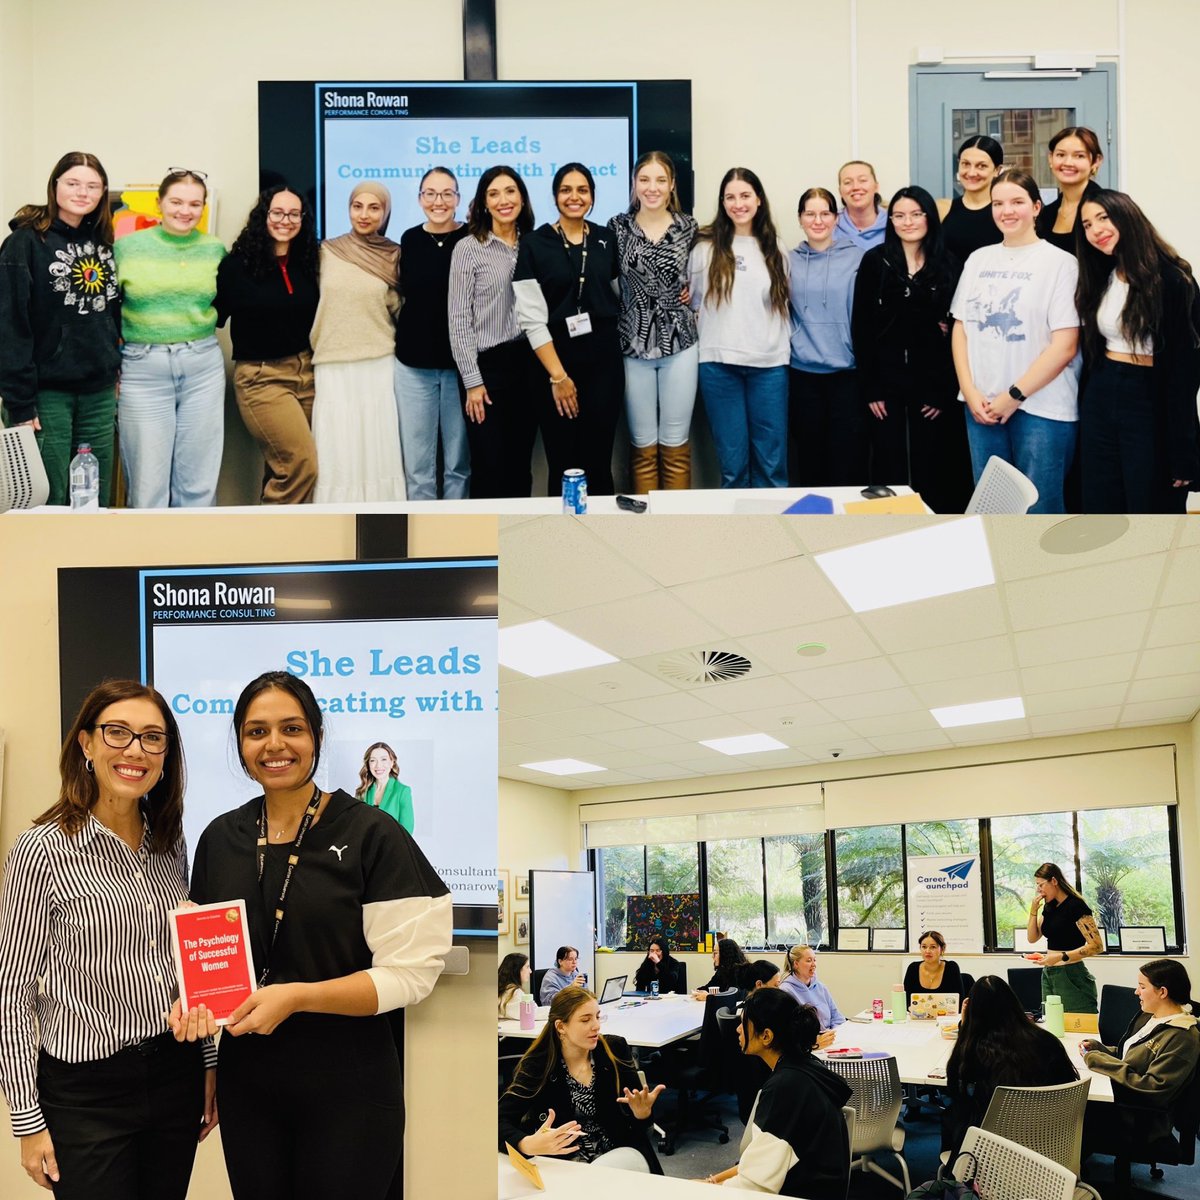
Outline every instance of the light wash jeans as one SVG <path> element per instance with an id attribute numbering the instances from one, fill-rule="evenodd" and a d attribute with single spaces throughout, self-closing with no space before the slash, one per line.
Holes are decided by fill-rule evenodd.
<path id="1" fill-rule="evenodd" d="M 698 346 L 694 345 L 688 349 L 656 360 L 624 356 L 626 410 L 631 442 L 636 448 L 652 445 L 679 446 L 688 442 L 697 390 L 698 372 Z"/>
<path id="2" fill-rule="evenodd" d="M 123 346 L 117 416 L 121 458 L 127 482 L 127 505 L 131 508 L 202 507 L 214 504 L 223 451 L 225 378 L 224 359 L 216 336 L 195 341 L 156 345 L 127 343 Z"/>
<path id="3" fill-rule="evenodd" d="M 984 425 L 975 421 L 967 404 L 963 405 L 974 477 L 977 484 L 988 459 L 994 455 L 1014 466 L 1031 480 L 1038 490 L 1039 499 L 1028 511 L 1032 514 L 1060 514 L 1065 512 L 1064 480 L 1073 460 L 1078 426 L 1075 422 L 1053 420 L 1030 414 L 1018 408 L 1004 425 Z"/>
<path id="4" fill-rule="evenodd" d="M 453 369 L 413 368 L 396 359 L 394 377 L 401 443 L 406 479 L 407 498 L 411 500 L 437 499 L 437 453 L 439 429 L 441 433 L 443 460 L 443 497 L 447 499 L 466 498 L 470 473 L 470 457 L 457 374 Z"/>

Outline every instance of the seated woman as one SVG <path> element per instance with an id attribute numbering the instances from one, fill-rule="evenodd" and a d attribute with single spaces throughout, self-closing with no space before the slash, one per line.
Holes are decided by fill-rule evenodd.
<path id="1" fill-rule="evenodd" d="M 714 974 L 706 984 L 692 992 L 694 998 L 704 1000 L 709 988 L 715 987 L 722 991 L 742 986 L 738 983 L 738 972 L 748 961 L 739 944 L 731 938 L 721 938 L 715 944 L 713 954 Z"/>
<path id="2" fill-rule="evenodd" d="M 1007 983 L 994 975 L 978 978 L 964 1006 L 960 1031 L 947 1065 L 947 1089 L 953 1101 L 943 1116 L 942 1147 L 955 1153 L 968 1127 L 980 1125 L 996 1085 L 1041 1086 L 1072 1082 L 1079 1077 L 1060 1039 L 1034 1024 L 1025 1013 L 1020 1001 Z"/>
<path id="3" fill-rule="evenodd" d="M 646 957 L 635 973 L 635 991 L 649 993 L 652 989 L 652 984 L 657 981 L 659 994 L 678 992 L 686 989 L 686 965 L 671 955 L 670 944 L 666 938 L 656 936 L 650 940 Z"/>
<path id="4" fill-rule="evenodd" d="M 527 955 L 518 952 L 514 952 L 505 956 L 498 967 L 498 1018 L 503 1019 L 519 1019 L 520 994 L 529 992 L 531 972 L 530 961 Z"/>
<path id="5" fill-rule="evenodd" d="M 844 1200 L 848 1186 L 849 1158 L 846 1127 L 841 1110 L 851 1095 L 850 1085 L 815 1059 L 811 1052 L 819 1031 L 819 1019 L 813 1007 L 797 1004 L 791 996 L 773 988 L 760 988 L 746 1000 L 738 1035 L 744 1054 L 759 1058 L 771 1069 L 746 1124 L 738 1165 L 708 1178 L 708 1182 L 745 1190 L 818 1200 Z"/>
<path id="6" fill-rule="evenodd" d="M 961 970 L 956 962 L 941 958 L 947 946 L 944 937 L 938 931 L 930 930 L 921 934 L 919 941 L 921 960 L 909 964 L 904 977 L 904 987 L 909 1004 L 914 992 L 927 993 L 954 993 L 963 996 Z"/>
<path id="7" fill-rule="evenodd" d="M 780 968 L 775 964 L 762 958 L 745 964 L 739 968 L 737 977 L 739 990 L 751 993 L 762 988 L 779 988 L 781 981 Z"/>
<path id="8" fill-rule="evenodd" d="M 577 983 L 581 986 L 586 986 L 587 979 L 585 974 L 579 971 L 577 966 L 579 953 L 577 948 L 570 946 L 560 946 L 556 953 L 556 967 L 548 969 L 543 979 L 539 994 L 539 1003 L 543 1005 L 550 1004 L 554 996 L 563 988 Z"/>
<path id="9" fill-rule="evenodd" d="M 817 958 L 815 949 L 808 945 L 799 945 L 791 948 L 787 955 L 789 974 L 780 985 L 781 989 L 788 992 L 800 1003 L 813 1007 L 818 1014 L 821 1032 L 817 1042 L 818 1047 L 824 1049 L 834 1041 L 834 1028 L 844 1023 L 846 1018 L 838 1009 L 828 988 L 816 978 Z"/>
<path id="10" fill-rule="evenodd" d="M 624 1039 L 601 1037 L 598 1001 L 592 993 L 580 987 L 561 988 L 551 1003 L 548 1023 L 519 1062 L 512 1082 L 499 1099 L 499 1149 L 508 1144 L 525 1156 L 544 1155 L 571 1157 L 612 1167 L 663 1174 L 649 1140 L 651 1110 L 664 1085 L 651 1089 L 642 1087 Z"/>
<path id="11" fill-rule="evenodd" d="M 1116 1047 L 1108 1047 L 1097 1041 L 1084 1039 L 1079 1049 L 1089 1070 L 1112 1078 L 1115 1104 L 1088 1105 L 1084 1130 L 1084 1151 L 1112 1152 L 1112 1147 L 1127 1145 L 1131 1138 L 1149 1142 L 1171 1135 L 1171 1106 L 1193 1077 L 1200 1054 L 1200 1032 L 1190 996 L 1190 980 L 1185 967 L 1178 960 L 1158 959 L 1145 964 L 1138 973 L 1136 992 L 1143 1011 L 1134 1018 Z"/>

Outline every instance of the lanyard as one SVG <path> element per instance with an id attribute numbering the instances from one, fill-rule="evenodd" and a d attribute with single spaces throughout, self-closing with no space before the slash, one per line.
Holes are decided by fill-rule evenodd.
<path id="1" fill-rule="evenodd" d="M 288 857 L 288 863 L 274 913 L 274 926 L 265 964 L 258 982 L 259 987 L 263 987 L 270 971 L 270 961 L 285 913 L 284 904 L 295 869 L 299 861 L 299 853 L 302 842 L 315 817 L 321 801 L 321 792 L 318 785 L 314 785 L 314 792 L 300 823 Z M 268 843 L 267 817 L 264 797 L 260 811 L 257 845 L 257 876 L 260 887 L 263 879 L 265 864 L 265 848 Z"/>
<path id="2" fill-rule="evenodd" d="M 581 245 L 581 260 L 576 301 L 577 313 L 582 312 L 582 294 L 585 282 L 588 251 L 587 247 L 588 233 L 588 226 L 585 219 L 584 224 L 583 239 Z M 566 237 L 560 225 L 556 223 L 555 228 L 559 231 L 563 246 L 569 264 L 571 261 L 571 244 Z"/>

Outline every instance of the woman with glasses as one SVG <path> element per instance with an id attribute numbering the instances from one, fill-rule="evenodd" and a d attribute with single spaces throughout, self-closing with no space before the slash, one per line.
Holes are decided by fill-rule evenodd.
<path id="1" fill-rule="evenodd" d="M 736 167 L 726 172 L 719 187 L 717 212 L 711 224 L 701 229 L 689 260 L 690 305 L 697 311 L 700 388 L 714 441 L 723 488 L 778 487 L 787 484 L 788 259 L 786 249 L 775 228 L 761 180 L 751 169 Z"/>
<path id="2" fill-rule="evenodd" d="M 451 902 L 448 890 L 407 832 L 394 819 L 341 790 L 327 792 L 315 781 L 323 743 L 323 713 L 308 684 L 283 671 L 258 676 L 243 689 L 234 706 L 233 731 L 241 766 L 262 793 L 210 822 L 197 844 L 191 896 L 200 903 L 246 898 L 249 939 L 259 987 L 230 1015 L 220 1041 L 217 1097 L 224 1118 L 222 1147 L 235 1200 L 293 1200 L 298 1197 L 349 1197 L 384 1200 L 400 1158 L 404 1112 L 401 1072 L 387 1013 L 422 1000 L 433 990 L 451 943 Z M 170 1019 L 181 1040 L 214 1031 L 206 1021 L 187 1028 L 175 1008 Z M 446 1070 L 466 1068 L 451 1055 Z"/>
<path id="3" fill-rule="evenodd" d="M 596 996 L 582 987 L 564 988 L 552 998 L 547 1023 L 517 1065 L 512 1082 L 499 1100 L 499 1145 L 502 1153 L 506 1144 L 528 1158 L 538 1155 L 572 1158 L 580 1162 L 645 1173 L 663 1174 L 649 1140 L 652 1107 L 666 1085 L 659 1084 L 652 1090 L 642 1084 L 626 1043 L 620 1038 L 601 1035 L 602 1018 Z"/>
<path id="4" fill-rule="evenodd" d="M 1013 465 L 1035 485 L 1039 496 L 1029 512 L 1058 513 L 1065 511 L 1064 482 L 1074 455 L 1078 414 L 1077 404 L 1079 319 L 1074 300 L 1078 271 L 1074 258 L 1039 238 L 1035 223 L 1042 206 L 1036 182 L 1027 172 L 1006 168 L 992 184 L 992 216 L 1002 235 L 1002 243 L 975 251 L 965 265 L 952 302 L 952 352 L 962 398 L 975 483 L 992 455 Z"/>
<path id="5" fill-rule="evenodd" d="M 830 191 L 817 186 L 803 192 L 797 209 L 805 240 L 790 255 L 790 290 L 792 323 L 789 380 L 789 424 L 798 449 L 799 483 L 818 486 L 859 484 L 866 479 L 866 429 L 856 374 L 851 319 L 856 277 L 864 253 L 860 240 L 835 238 L 836 202 Z"/>
<path id="6" fill-rule="evenodd" d="M 888 205 L 888 226 L 883 245 L 865 252 L 858 272 L 852 312 L 852 339 L 861 399 L 865 404 L 872 457 L 869 479 L 874 484 L 910 484 L 936 512 L 962 511 L 969 499 L 971 482 L 969 458 L 962 422 L 948 420 L 946 413 L 956 418 L 956 383 L 949 339 L 949 307 L 962 266 L 943 246 L 939 219 L 932 196 L 921 187 L 900 188 Z M 948 426 L 953 426 L 955 438 L 944 435 Z"/>
<path id="7" fill-rule="evenodd" d="M 100 467 L 100 505 L 108 505 L 112 479 L 117 375 L 119 364 L 120 312 L 112 249 L 113 235 L 107 176 L 95 155 L 70 151 L 55 164 L 48 181 L 46 203 L 22 206 L 9 225 L 13 231 L 0 246 L 0 399 L 9 425 L 32 425 L 50 484 L 49 504 L 62 506 L 69 502 L 69 463 L 79 445 L 89 443 Z"/>
<path id="8" fill-rule="evenodd" d="M 581 987 L 586 986 L 587 976 L 578 967 L 579 950 L 572 946 L 560 946 L 556 953 L 556 966 L 547 970 L 543 978 L 538 999 L 539 1003 L 543 1005 L 549 1004 L 555 995 L 564 988 L 576 985 Z"/>
<path id="9" fill-rule="evenodd" d="M 94 688 L 84 700 L 60 749 L 60 797 L 15 842 L 7 861 L 0 901 L 0 1077 L 23 1167 L 33 1182 L 64 1200 L 184 1200 L 197 1144 L 216 1123 L 212 1048 L 176 1044 L 163 1019 L 177 993 L 168 914 L 188 898 L 187 856 L 181 827 L 185 769 L 176 721 L 160 693 L 130 680 L 109 680 Z"/>
<path id="10" fill-rule="evenodd" d="M 426 221 L 405 231 L 400 240 L 400 292 L 403 303 L 396 320 L 395 355 L 395 385 L 408 500 L 438 499 L 438 449 L 440 436 L 443 466 L 441 495 L 449 500 L 467 497 L 470 472 L 470 458 L 448 327 L 448 301 L 451 261 L 454 248 L 468 233 L 467 226 L 455 218 L 459 195 L 457 179 L 448 167 L 433 167 L 421 178 L 418 197 Z"/>
<path id="11" fill-rule="evenodd" d="M 448 308 L 450 344 L 461 382 L 471 465 L 470 493 L 472 498 L 529 496 L 532 488 L 531 458 L 537 433 L 536 397 L 544 387 L 542 369 L 518 323 L 512 283 L 521 238 L 533 230 L 534 218 L 525 184 L 516 169 L 498 164 L 482 172 L 467 216 L 469 237 L 461 240 L 452 254 Z"/>
<path id="12" fill-rule="evenodd" d="M 205 173 L 173 167 L 157 189 L 161 224 L 121 238 L 114 249 L 122 296 L 122 361 L 118 411 L 121 456 L 130 508 L 202 507 L 214 504 L 223 451 L 225 376 L 224 357 L 215 335 L 217 270 L 227 251 L 219 239 L 198 229 L 208 200 Z"/>
<path id="13" fill-rule="evenodd" d="M 302 503 L 310 500 L 317 476 L 316 449 L 311 430 L 314 383 L 309 333 L 318 304 L 317 246 L 312 217 L 301 197 L 281 181 L 263 190 L 250 213 L 246 224 L 218 269 L 215 305 L 220 326 L 231 320 L 235 395 L 244 424 L 259 446 L 266 463 L 261 496 L 264 503 Z"/>
<path id="14" fill-rule="evenodd" d="M 395 319 L 400 307 L 398 271 L 399 246 L 385 236 L 391 207 L 390 193 L 384 185 L 374 180 L 357 184 L 349 198 L 350 231 L 322 243 L 320 254 L 321 295 L 311 333 L 315 384 L 313 428 L 320 468 L 313 498 L 316 503 L 349 503 L 406 499 L 406 489 L 395 394 Z"/>

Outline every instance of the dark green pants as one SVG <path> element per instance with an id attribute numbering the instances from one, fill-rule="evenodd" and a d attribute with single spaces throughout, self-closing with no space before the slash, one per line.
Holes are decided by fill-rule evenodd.
<path id="1" fill-rule="evenodd" d="M 66 506 L 69 502 L 69 465 L 80 444 L 89 443 L 100 467 L 99 503 L 103 507 L 110 503 L 114 453 L 116 393 L 115 384 L 105 389 L 87 392 L 39 391 L 37 399 L 41 431 L 35 435 L 48 476 L 50 488 L 48 504 Z"/>
<path id="2" fill-rule="evenodd" d="M 1062 998 L 1064 1013 L 1098 1013 L 1096 981 L 1083 963 L 1079 962 L 1059 967 L 1042 968 L 1041 989 L 1043 1005 L 1048 995 L 1056 994 Z"/>

